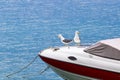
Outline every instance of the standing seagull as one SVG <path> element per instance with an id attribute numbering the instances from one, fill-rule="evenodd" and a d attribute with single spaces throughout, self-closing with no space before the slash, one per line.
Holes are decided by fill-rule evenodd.
<path id="1" fill-rule="evenodd" d="M 71 42 L 73 41 L 69 39 L 65 39 L 62 35 L 63 34 L 59 34 L 58 37 L 59 39 L 60 37 L 61 42 L 65 45 L 67 45 Z"/>
<path id="2" fill-rule="evenodd" d="M 80 47 L 80 40 L 79 35 L 79 31 L 75 31 L 74 41 L 78 47 L 79 45 Z"/>

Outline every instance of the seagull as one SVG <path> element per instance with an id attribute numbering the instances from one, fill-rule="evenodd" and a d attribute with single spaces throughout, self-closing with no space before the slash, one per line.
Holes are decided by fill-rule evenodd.
<path id="1" fill-rule="evenodd" d="M 79 35 L 79 31 L 75 31 L 75 34 L 74 39 L 73 39 L 77 46 L 80 46 L 80 40 Z"/>
<path id="2" fill-rule="evenodd" d="M 73 41 L 69 39 L 65 39 L 62 35 L 63 34 L 59 34 L 58 37 L 59 39 L 60 37 L 61 42 L 65 45 L 67 45 L 71 42 Z"/>

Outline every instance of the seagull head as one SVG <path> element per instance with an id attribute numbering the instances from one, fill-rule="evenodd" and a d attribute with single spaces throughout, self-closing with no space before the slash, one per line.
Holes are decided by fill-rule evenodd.
<path id="1" fill-rule="evenodd" d="M 58 38 L 61 38 L 62 35 L 60 34 L 58 34 Z"/>
<path id="2" fill-rule="evenodd" d="M 79 31 L 75 31 L 76 34 L 80 34 L 80 32 Z"/>
<path id="3" fill-rule="evenodd" d="M 63 34 L 58 34 L 58 38 L 61 38 L 59 39 L 64 40 L 65 38 L 61 35 Z"/>

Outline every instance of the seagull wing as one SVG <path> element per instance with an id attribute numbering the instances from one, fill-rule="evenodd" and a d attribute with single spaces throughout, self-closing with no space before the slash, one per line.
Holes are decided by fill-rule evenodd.
<path id="1" fill-rule="evenodd" d="M 63 42 L 68 43 L 72 41 L 71 39 L 64 39 Z"/>

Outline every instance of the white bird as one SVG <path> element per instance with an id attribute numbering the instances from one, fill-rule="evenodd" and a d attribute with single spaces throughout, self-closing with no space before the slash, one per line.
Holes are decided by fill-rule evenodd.
<path id="1" fill-rule="evenodd" d="M 79 33 L 80 35 L 79 31 L 75 31 L 75 34 L 74 39 L 73 39 L 77 46 L 80 46 L 80 42 Z"/>
<path id="2" fill-rule="evenodd" d="M 59 39 L 60 37 L 61 42 L 65 45 L 67 45 L 71 42 L 73 41 L 69 39 L 65 39 L 62 35 L 63 34 L 59 34 L 58 37 Z"/>

